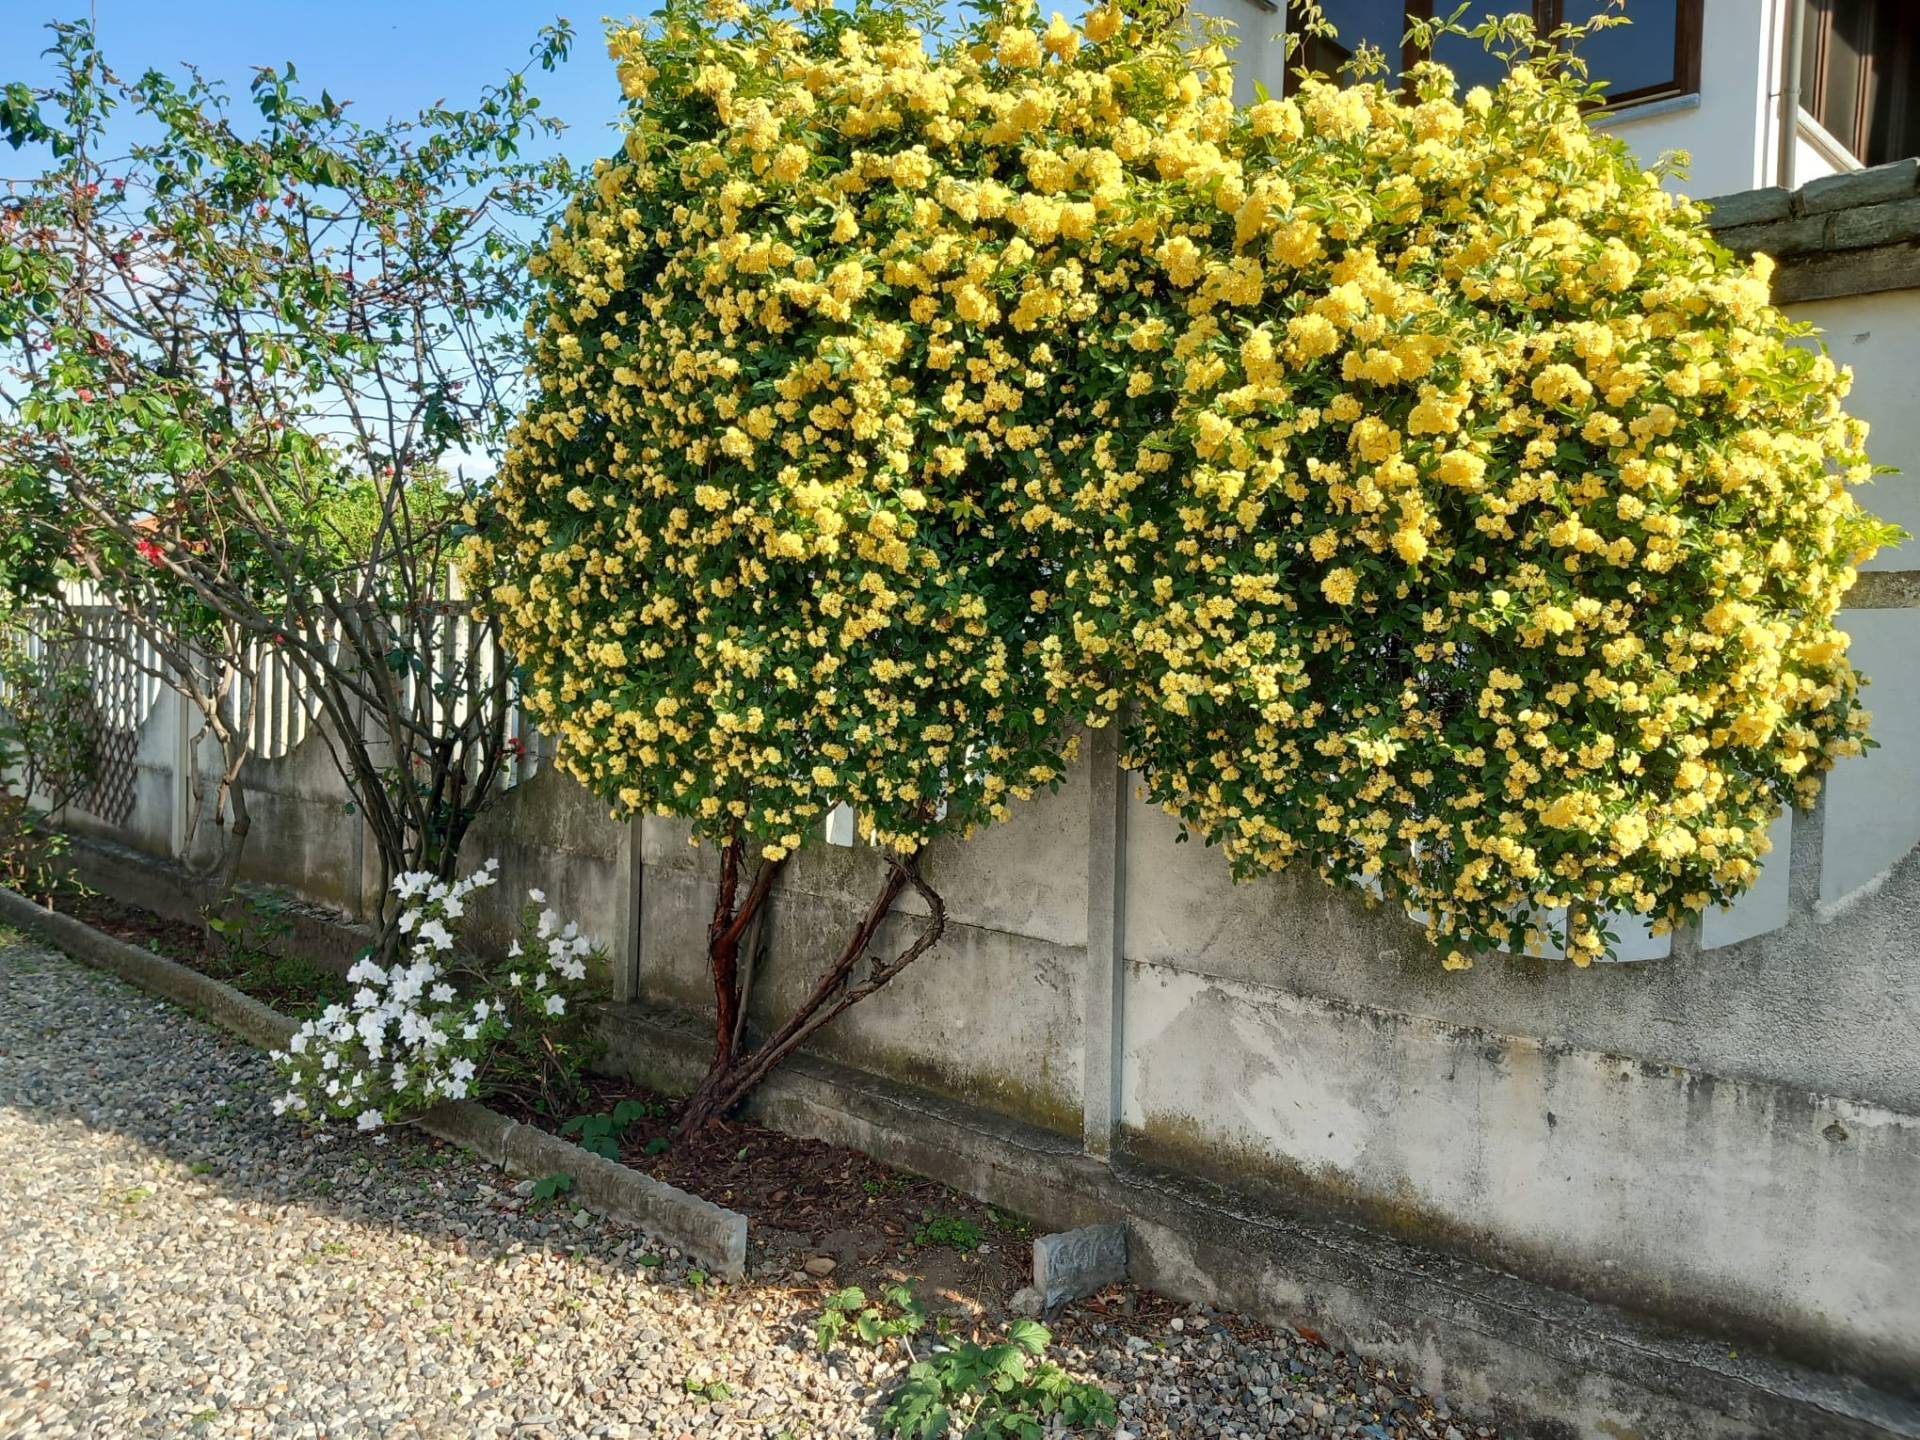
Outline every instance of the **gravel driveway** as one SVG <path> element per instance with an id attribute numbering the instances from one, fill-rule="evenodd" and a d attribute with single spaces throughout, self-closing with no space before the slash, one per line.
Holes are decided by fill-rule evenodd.
<path id="1" fill-rule="evenodd" d="M 817 1357 L 807 1339 L 818 1292 L 779 1285 L 705 1286 L 699 1273 L 625 1228 L 579 1213 L 528 1208 L 498 1173 L 414 1132 L 319 1142 L 269 1112 L 272 1072 L 265 1056 L 170 1007 L 47 950 L 0 939 L 0 1436 L 508 1436 L 869 1437 L 875 1399 L 891 1377 L 866 1354 Z M 1056 1347 L 1070 1370 L 1101 1377 L 1121 1395 L 1123 1432 L 1130 1436 L 1483 1435 L 1340 1354 L 1247 1344 L 1192 1314 L 1150 1340 L 1113 1331 L 1084 1349 Z"/>

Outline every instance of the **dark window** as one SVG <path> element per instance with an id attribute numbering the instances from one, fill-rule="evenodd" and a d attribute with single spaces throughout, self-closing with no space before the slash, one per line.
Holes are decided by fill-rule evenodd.
<path id="1" fill-rule="evenodd" d="M 1911 0 L 1808 0 L 1802 37 L 1801 68 L 1802 107 L 1865 165 L 1875 165 L 1920 154 L 1920 86 L 1916 85 L 1916 68 L 1920 66 L 1920 13 Z"/>
<path id="2" fill-rule="evenodd" d="M 1467 28 L 1490 16 L 1530 12 L 1539 35 L 1547 36 L 1563 24 L 1583 25 L 1601 13 L 1624 15 L 1633 23 L 1593 33 L 1578 47 L 1591 79 L 1607 83 L 1606 103 L 1617 104 L 1697 91 L 1703 0 L 1499 0 L 1477 0 L 1460 20 Z M 1322 0 L 1322 12 L 1338 33 L 1338 43 L 1310 40 L 1302 53 L 1309 68 L 1331 73 L 1363 39 L 1379 47 L 1391 58 L 1398 54 L 1403 69 L 1420 57 L 1402 44 L 1409 19 L 1451 14 L 1459 0 Z M 1505 72 L 1504 61 L 1476 41 L 1451 35 L 1440 38 L 1434 57 L 1454 71 L 1462 87 L 1497 83 Z"/>
<path id="3" fill-rule="evenodd" d="M 1364 43 L 1384 53 L 1394 72 L 1404 69 L 1403 41 L 1407 30 L 1406 0 L 1322 0 L 1323 16 L 1338 31 L 1333 40 L 1309 35 L 1299 53 L 1294 57 L 1293 66 L 1305 65 L 1310 70 L 1333 77 Z M 1293 91 L 1298 81 L 1289 73 L 1286 89 Z M 1293 24 L 1298 25 L 1297 13 L 1290 9 Z"/>
<path id="4" fill-rule="evenodd" d="M 1496 87 L 1508 72 L 1504 52 L 1510 47 L 1497 41 L 1495 52 L 1476 39 L 1451 34 L 1438 37 L 1432 57 L 1452 70 L 1462 90 L 1478 85 Z M 1528 11 L 1529 7 L 1514 0 L 1476 0 L 1457 21 L 1463 28 L 1473 28 L 1485 20 Z M 1409 5 L 1409 14 L 1448 16 L 1459 6 L 1459 0 L 1434 0 L 1434 3 Z M 1544 7 L 1534 6 L 1533 15 L 1537 32 L 1542 35 L 1550 33 L 1552 26 L 1549 17 L 1540 13 Z"/>

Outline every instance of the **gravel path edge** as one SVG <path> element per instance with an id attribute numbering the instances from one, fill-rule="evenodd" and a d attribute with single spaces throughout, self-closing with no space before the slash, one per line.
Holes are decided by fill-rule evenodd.
<path id="1" fill-rule="evenodd" d="M 718 1278 L 737 1280 L 744 1276 L 747 1241 L 746 1217 L 471 1101 L 443 1104 L 412 1122 L 427 1133 L 465 1147 L 492 1166 L 523 1177 L 564 1173 L 573 1177 L 572 1204 L 632 1226 L 698 1260 Z M 219 980 L 100 932 L 78 920 L 44 908 L 13 891 L 0 886 L 0 921 L 39 935 L 72 958 L 115 975 L 134 986 L 195 1011 L 261 1049 L 283 1048 L 298 1023 Z"/>

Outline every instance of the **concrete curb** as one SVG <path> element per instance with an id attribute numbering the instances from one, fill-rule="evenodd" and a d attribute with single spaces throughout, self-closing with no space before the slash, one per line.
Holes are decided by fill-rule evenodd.
<path id="1" fill-rule="evenodd" d="M 740 1279 L 745 1273 L 747 1218 L 472 1101 L 440 1105 L 412 1122 L 427 1133 L 467 1148 L 489 1164 L 520 1176 L 571 1175 L 575 1183 L 572 1199 L 584 1208 L 637 1228 L 700 1262 L 719 1278 Z M 0 920 L 44 937 L 72 958 L 113 974 L 139 988 L 193 1010 L 263 1050 L 283 1048 L 298 1023 L 232 987 L 171 960 L 113 938 L 73 918 L 44 909 L 12 891 L 0 887 Z"/>

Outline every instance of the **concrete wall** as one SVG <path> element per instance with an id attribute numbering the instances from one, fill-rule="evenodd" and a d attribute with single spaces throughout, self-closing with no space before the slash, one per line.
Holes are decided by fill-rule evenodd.
<path id="1" fill-rule="evenodd" d="M 939 845 L 926 857 L 925 870 L 948 904 L 948 926 L 940 945 L 820 1037 L 819 1052 L 1038 1124 L 1075 1132 L 1081 1115 L 1080 1034 L 1087 915 L 1088 825 L 1086 769 L 1083 761 L 1059 792 L 1021 807 L 1010 820 L 963 845 Z M 865 847 L 817 846 L 790 861 L 774 894 L 766 938 L 768 955 L 749 1018 L 765 1030 L 789 1012 L 862 914 L 884 878 L 883 864 Z M 710 1011 L 711 993 L 703 964 L 706 928 L 715 896 L 717 862 L 711 849 L 692 849 L 683 826 L 653 819 L 645 821 L 638 981 L 640 998 Z M 902 902 L 874 949 L 894 954 L 910 941 L 924 909 L 917 896 Z"/>
<path id="2" fill-rule="evenodd" d="M 1573 970 L 1562 962 L 1504 959 L 1447 977 L 1408 921 L 1298 877 L 1233 887 L 1205 853 L 1171 845 L 1172 822 L 1140 806 L 1131 818 L 1128 868 L 1124 1142 L 1146 1159 L 1305 1194 L 1320 1206 L 1417 1240 L 1453 1247 L 1581 1291 L 1783 1342 L 1802 1359 L 1920 1375 L 1920 1243 L 1905 1196 L 1920 1182 L 1920 986 L 1909 917 L 1920 900 L 1920 858 L 1908 859 L 1878 901 L 1826 922 L 1803 912 L 1788 929 L 1721 951 L 1697 950 L 1654 963 Z"/>
<path id="3" fill-rule="evenodd" d="M 363 917 L 372 886 L 364 881 L 364 828 L 355 813 L 350 795 L 327 752 L 322 735 L 316 730 L 286 751 L 253 755 L 241 773 L 250 826 L 242 851 L 242 878 L 249 882 L 276 886 L 356 919 Z M 195 753 L 196 774 L 206 796 L 188 852 L 195 863 L 210 864 L 226 840 L 211 825 L 211 800 L 222 764 L 218 746 L 208 741 Z"/>
<path id="4" fill-rule="evenodd" d="M 465 848 L 466 863 L 476 864 L 490 857 L 501 861 L 501 884 L 475 894 L 464 932 L 471 943 L 504 949 L 518 929 L 530 888 L 542 890 L 550 907 L 580 926 L 607 955 L 608 969 L 602 978 L 610 993 L 623 999 L 632 991 L 633 910 L 639 895 L 633 872 L 633 828 L 611 820 L 602 805 L 555 767 L 545 766 L 506 792 L 478 819 Z"/>

